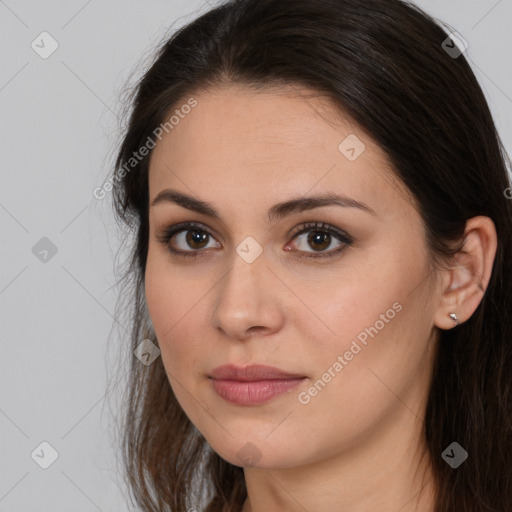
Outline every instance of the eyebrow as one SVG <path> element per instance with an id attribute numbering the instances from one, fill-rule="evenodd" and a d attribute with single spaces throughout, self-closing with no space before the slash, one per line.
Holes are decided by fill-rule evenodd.
<path id="1" fill-rule="evenodd" d="M 275 204 L 268 211 L 268 216 L 270 223 L 294 213 L 298 213 L 320 207 L 331 206 L 336 206 L 348 208 L 357 208 L 370 214 L 376 216 L 376 212 L 366 204 L 345 196 L 332 193 L 327 194 L 293 199 Z M 150 206 L 153 207 L 159 204 L 170 202 L 212 218 L 220 219 L 220 215 L 212 205 L 206 202 L 172 189 L 163 189 L 153 200 Z"/>

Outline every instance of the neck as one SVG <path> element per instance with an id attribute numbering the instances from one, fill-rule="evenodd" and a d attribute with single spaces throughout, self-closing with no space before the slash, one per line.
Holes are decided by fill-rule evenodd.
<path id="1" fill-rule="evenodd" d="M 403 404 L 399 410 L 401 428 L 397 433 L 396 418 L 376 434 L 371 434 L 361 440 L 348 452 L 336 453 L 331 456 L 300 467 L 281 469 L 244 468 L 248 497 L 243 506 L 242 512 L 280 512 L 285 510 L 289 512 L 314 512 L 328 510 L 342 510 L 346 512 L 366 512 L 370 510 L 394 510 L 402 512 L 434 512 L 434 482 L 423 436 L 422 421 Z"/>

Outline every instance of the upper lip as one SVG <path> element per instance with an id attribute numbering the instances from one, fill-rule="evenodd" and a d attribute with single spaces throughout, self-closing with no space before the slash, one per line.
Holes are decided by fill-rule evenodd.
<path id="1" fill-rule="evenodd" d="M 244 381 L 273 380 L 282 379 L 305 378 L 304 375 L 286 372 L 285 371 L 274 367 L 263 365 L 253 365 L 241 367 L 231 364 L 226 364 L 216 368 L 210 373 L 209 377 L 216 379 Z"/>

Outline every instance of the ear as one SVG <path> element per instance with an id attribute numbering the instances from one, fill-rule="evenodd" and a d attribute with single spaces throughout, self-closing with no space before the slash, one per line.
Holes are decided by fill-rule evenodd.
<path id="1" fill-rule="evenodd" d="M 441 299 L 434 316 L 434 324 L 441 329 L 449 329 L 457 325 L 450 317 L 450 313 L 456 313 L 461 324 L 470 318 L 480 303 L 487 288 L 491 275 L 497 247 L 497 236 L 494 223 L 489 217 L 479 216 L 467 220 L 465 231 L 465 242 L 463 247 L 455 256 L 456 266 L 445 271 L 442 281 Z"/>

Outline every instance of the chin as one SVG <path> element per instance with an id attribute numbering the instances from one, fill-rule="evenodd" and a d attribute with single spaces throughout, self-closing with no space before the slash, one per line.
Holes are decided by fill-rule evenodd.
<path id="1" fill-rule="evenodd" d="M 269 440 L 260 441 L 258 436 L 252 440 L 248 437 L 243 437 L 229 438 L 229 446 L 225 441 L 224 444 L 212 442 L 208 442 L 212 448 L 221 458 L 234 465 L 246 468 L 273 469 L 284 469 L 298 466 L 305 462 L 303 457 L 306 455 L 300 446 L 304 447 L 304 442 L 284 444 L 282 439 L 276 437 L 273 442 Z"/>

